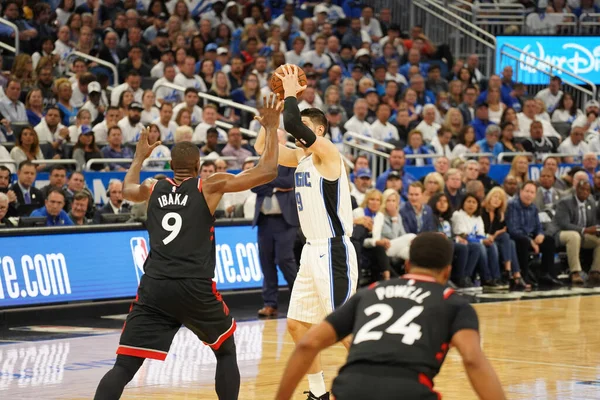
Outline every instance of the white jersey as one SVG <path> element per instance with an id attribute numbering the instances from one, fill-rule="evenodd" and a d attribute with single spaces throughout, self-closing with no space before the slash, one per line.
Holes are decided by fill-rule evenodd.
<path id="1" fill-rule="evenodd" d="M 353 229 L 353 218 L 349 184 L 343 160 L 340 159 L 341 167 L 340 177 L 334 181 L 327 180 L 319 173 L 313 162 L 312 154 L 301 159 L 296 169 L 295 176 L 295 190 L 299 220 L 303 233 L 308 240 L 328 239 L 334 237 L 351 236 Z"/>

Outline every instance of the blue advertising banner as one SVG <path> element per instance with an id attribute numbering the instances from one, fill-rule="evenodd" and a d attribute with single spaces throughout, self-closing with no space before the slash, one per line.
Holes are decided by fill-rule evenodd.
<path id="1" fill-rule="evenodd" d="M 550 66 L 546 62 L 561 68 L 590 81 L 595 84 L 600 84 L 600 42 L 596 36 L 496 36 L 496 72 L 500 73 L 505 66 L 512 66 L 515 74 L 513 78 L 518 82 L 526 84 L 543 84 L 549 82 L 549 76 L 539 71 L 538 68 L 544 71 L 550 71 Z M 525 53 L 546 61 L 541 62 L 507 47 L 506 44 L 512 45 Z M 519 61 L 502 54 L 502 51 L 516 57 Z M 552 73 L 561 76 L 563 72 L 555 70 Z M 569 80 L 575 83 L 582 83 L 571 79 Z"/>
<path id="2" fill-rule="evenodd" d="M 149 251 L 147 231 L 127 231 L 59 234 L 36 236 L 0 237 L 0 308 L 29 305 L 38 305 L 63 302 L 134 297 L 143 272 L 143 265 Z M 215 279 L 218 290 L 260 288 L 263 280 L 256 241 L 256 231 L 249 226 L 217 226 L 215 230 L 216 242 L 216 258 Z M 279 285 L 285 284 L 283 276 L 279 274 Z"/>

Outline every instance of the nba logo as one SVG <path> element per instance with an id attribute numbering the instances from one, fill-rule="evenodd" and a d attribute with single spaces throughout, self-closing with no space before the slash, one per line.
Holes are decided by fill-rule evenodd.
<path id="1" fill-rule="evenodd" d="M 145 238 L 141 237 L 134 237 L 130 239 L 130 243 L 132 254 L 134 266 L 138 283 L 139 285 L 141 277 L 144 273 L 144 264 L 148 255 L 148 248 L 147 243 Z"/>

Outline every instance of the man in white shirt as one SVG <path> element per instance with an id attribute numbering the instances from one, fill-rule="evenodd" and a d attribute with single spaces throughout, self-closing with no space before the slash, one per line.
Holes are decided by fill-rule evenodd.
<path id="1" fill-rule="evenodd" d="M 317 108 L 321 109 L 323 105 L 322 99 L 320 97 L 316 92 L 316 90 L 310 86 L 306 88 L 302 97 L 303 99 L 298 105 L 299 110 L 301 111 L 308 108 Z"/>
<path id="2" fill-rule="evenodd" d="M 350 193 L 356 200 L 359 206 L 361 205 L 365 197 L 366 193 L 372 186 L 372 174 L 370 169 L 366 168 L 359 168 L 355 175 L 354 186 Z"/>
<path id="3" fill-rule="evenodd" d="M 548 87 L 542 90 L 536 94 L 535 98 L 544 101 L 548 113 L 552 113 L 558 104 L 559 100 L 563 95 L 563 91 L 559 89 L 562 83 L 562 79 L 556 76 L 552 76 Z"/>
<path id="4" fill-rule="evenodd" d="M 166 142 L 173 142 L 175 138 L 175 133 L 178 127 L 178 125 L 172 120 L 173 110 L 173 103 L 163 103 L 160 108 L 159 118 L 152 122 L 157 125 L 161 134 L 161 141 Z"/>
<path id="5" fill-rule="evenodd" d="M 92 123 L 98 119 L 99 115 L 104 114 L 107 104 L 103 103 L 102 98 L 102 91 L 101 87 L 99 83 L 94 80 L 87 85 L 88 98 L 81 108 L 89 111 L 91 115 L 91 119 Z"/>
<path id="6" fill-rule="evenodd" d="M 326 41 L 328 40 L 323 36 L 318 36 L 315 40 L 315 49 L 307 52 L 304 56 L 305 63 L 312 63 L 315 71 L 321 78 L 331 65 L 331 60 L 325 53 Z"/>
<path id="7" fill-rule="evenodd" d="M 120 111 L 118 107 L 109 106 L 107 109 L 104 121 L 94 126 L 92 130 L 94 133 L 95 140 L 97 144 L 106 143 L 108 139 L 108 129 L 118 124 L 120 115 Z"/>
<path id="8" fill-rule="evenodd" d="M 227 133 L 223 130 L 217 127 L 216 123 L 218 115 L 218 111 L 217 107 L 213 104 L 207 104 L 203 110 L 203 120 L 195 129 L 193 134 L 192 141 L 206 143 L 206 133 L 209 128 L 216 128 L 219 134 L 219 138 L 218 139 L 219 143 L 223 143 L 227 142 Z"/>
<path id="9" fill-rule="evenodd" d="M 143 91 L 141 88 L 141 77 L 137 71 L 131 70 L 127 75 L 126 79 L 124 83 L 114 88 L 111 93 L 111 105 L 117 107 L 119 106 L 119 100 L 122 93 L 127 90 L 131 90 L 134 94 L 134 101 L 142 103 Z"/>
<path id="10" fill-rule="evenodd" d="M 188 86 L 184 93 L 184 102 L 179 104 L 173 108 L 173 113 L 172 120 L 175 121 L 179 112 L 184 108 L 185 108 L 190 112 L 191 116 L 191 124 L 194 125 L 200 124 L 203 120 L 203 113 L 202 109 L 197 105 L 199 100 L 197 89 Z"/>
<path id="11" fill-rule="evenodd" d="M 344 128 L 349 132 L 371 137 L 371 126 L 366 120 L 368 112 L 368 105 L 365 99 L 359 99 L 355 101 L 353 109 L 354 115 L 344 124 Z M 368 147 L 373 147 L 371 143 L 367 143 Z"/>
<path id="12" fill-rule="evenodd" d="M 258 56 L 255 60 L 254 66 L 256 66 L 252 72 L 258 76 L 259 80 L 259 84 L 262 89 L 268 85 L 267 79 L 269 74 L 267 70 L 268 65 L 267 58 L 263 56 Z"/>
<path id="13" fill-rule="evenodd" d="M 284 37 L 287 37 L 288 35 L 299 31 L 301 23 L 300 19 L 294 16 L 295 8 L 294 4 L 288 2 L 285 6 L 282 14 L 273 21 L 273 25 L 277 25 L 280 27 Z"/>
<path id="14" fill-rule="evenodd" d="M 382 141 L 388 142 L 392 140 L 399 141 L 399 136 L 398 131 L 396 127 L 390 123 L 388 121 L 391 115 L 391 109 L 389 105 L 385 103 L 382 103 L 377 106 L 376 114 L 377 118 L 371 125 L 371 134 L 373 138 Z"/>
<path id="15" fill-rule="evenodd" d="M 598 132 L 600 132 L 600 103 L 595 100 L 591 100 L 586 103 L 584 108 L 585 114 L 577 117 L 573 122 L 572 127 L 583 127 L 586 132 L 586 140 L 591 144 L 598 136 Z"/>
<path id="16" fill-rule="evenodd" d="M 203 80 L 197 75 L 195 75 L 195 65 L 196 63 L 194 58 L 188 56 L 185 60 L 184 64 L 179 73 L 175 76 L 174 83 L 185 88 L 193 88 L 199 91 L 206 93 L 207 89 L 205 84 Z"/>
<path id="17" fill-rule="evenodd" d="M 522 112 L 517 114 L 519 129 L 519 131 L 515 131 L 514 136 L 525 138 L 530 137 L 530 126 L 533 121 L 540 121 L 543 129 L 543 136 L 550 137 L 556 137 L 561 139 L 560 135 L 548 121 L 538 118 L 536 114 L 537 109 L 536 100 L 532 98 L 525 101 Z"/>
<path id="18" fill-rule="evenodd" d="M 373 42 L 378 42 L 383 35 L 379 21 L 373 17 L 374 13 L 373 7 L 369 6 L 365 6 L 362 10 L 360 19 L 361 23 L 361 29 L 367 32 L 371 38 Z"/>
<path id="19" fill-rule="evenodd" d="M 581 156 L 586 153 L 590 152 L 590 146 L 584 141 L 585 131 L 583 127 L 572 127 L 570 134 L 570 136 L 563 141 L 558 148 L 558 153 L 572 154 Z M 563 157 L 563 162 L 568 163 L 573 163 L 576 156 Z"/>
<path id="20" fill-rule="evenodd" d="M 166 66 L 174 66 L 176 73 L 179 73 L 179 69 L 174 63 L 174 55 L 173 50 L 168 49 L 168 50 L 161 52 L 161 60 L 157 64 L 152 67 L 151 72 L 151 77 L 159 79 L 164 77 L 164 70 Z"/>
<path id="21" fill-rule="evenodd" d="M 144 125 L 140 123 L 141 117 L 141 112 L 143 111 L 143 107 L 140 103 L 134 102 L 129 105 L 128 116 L 120 120 L 117 124 L 122 131 L 123 143 L 134 143 L 138 141 L 140 137 L 141 133 L 144 129 Z"/>
<path id="22" fill-rule="evenodd" d="M 431 142 L 431 146 L 435 153 L 449 158 L 452 152 L 450 148 L 449 144 L 453 136 L 452 132 L 447 126 L 442 126 L 434 137 Z"/>
<path id="23" fill-rule="evenodd" d="M 423 120 L 414 128 L 422 132 L 424 141 L 428 144 L 433 138 L 437 136 L 438 130 L 440 129 L 441 125 L 435 122 L 436 112 L 435 105 L 431 104 L 426 104 L 423 108 Z"/>
<path id="24" fill-rule="evenodd" d="M 153 86 L 153 91 L 156 95 L 156 104 L 159 108 L 161 104 L 168 103 L 178 103 L 182 101 L 182 94 L 179 90 L 167 87 L 161 86 L 164 83 L 168 83 L 175 84 L 174 80 L 176 76 L 178 70 L 176 66 L 172 65 L 166 65 L 163 70 L 164 76 L 156 81 Z"/>
<path id="25" fill-rule="evenodd" d="M 53 147 L 58 147 L 58 143 L 54 144 L 59 140 L 64 140 L 69 134 L 68 128 L 60 123 L 60 113 L 57 107 L 52 107 L 47 110 L 46 114 L 39 124 L 34 127 L 34 129 L 37 134 L 40 143 L 49 143 L 53 145 Z M 72 143 L 76 143 L 73 140 Z"/>
<path id="26" fill-rule="evenodd" d="M 84 105 L 87 100 L 88 92 L 88 85 L 96 79 L 94 75 L 90 73 L 84 73 L 79 77 L 77 81 L 72 84 L 72 93 L 70 103 L 72 107 L 76 108 L 80 108 Z"/>
<path id="27" fill-rule="evenodd" d="M 292 44 L 292 49 L 285 53 L 286 61 L 289 64 L 299 65 L 303 65 L 305 61 L 304 56 L 304 48 L 306 44 L 306 40 L 301 36 L 297 36 L 294 40 Z"/>

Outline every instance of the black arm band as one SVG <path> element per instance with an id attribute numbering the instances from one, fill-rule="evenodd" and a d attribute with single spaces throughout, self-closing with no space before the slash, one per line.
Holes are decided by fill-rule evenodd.
<path id="1" fill-rule="evenodd" d="M 290 96 L 285 99 L 283 118 L 285 130 L 301 143 L 307 148 L 313 145 L 317 138 L 315 134 L 312 130 L 302 123 L 297 98 Z"/>

